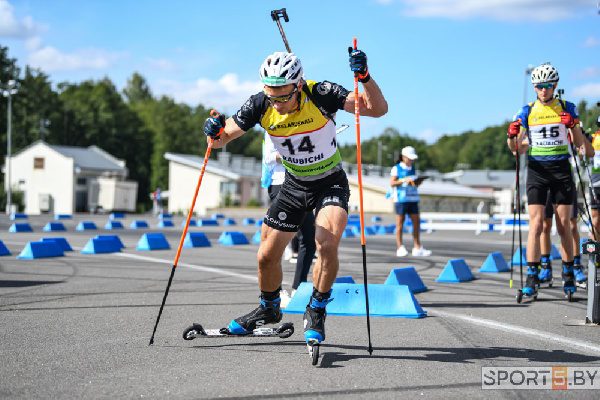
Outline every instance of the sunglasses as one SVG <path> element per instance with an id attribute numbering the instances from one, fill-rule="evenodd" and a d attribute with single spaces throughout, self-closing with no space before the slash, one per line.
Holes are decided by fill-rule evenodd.
<path id="1" fill-rule="evenodd" d="M 290 94 L 279 96 L 273 96 L 265 94 L 268 100 L 271 104 L 276 103 L 285 103 L 289 101 L 298 90 L 297 86 Z"/>
<path id="2" fill-rule="evenodd" d="M 544 83 L 540 84 L 536 84 L 535 86 L 536 88 L 541 90 L 542 89 L 549 89 L 553 88 L 554 84 L 552 83 Z"/>

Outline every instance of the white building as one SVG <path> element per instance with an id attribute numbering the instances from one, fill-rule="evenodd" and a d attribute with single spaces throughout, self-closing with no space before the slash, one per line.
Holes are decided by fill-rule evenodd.
<path id="1" fill-rule="evenodd" d="M 195 202 L 194 211 L 195 215 L 206 215 L 209 208 L 217 208 L 229 205 L 247 206 L 253 198 L 259 205 L 265 205 L 269 202 L 266 190 L 261 187 L 261 162 L 253 158 L 235 155 L 222 151 L 217 153 L 217 160 L 210 159 L 207 163 L 199 192 Z M 168 213 L 188 213 L 192 203 L 203 163 L 205 158 L 195 155 L 165 153 L 164 157 L 169 161 Z"/>
<path id="2" fill-rule="evenodd" d="M 135 211 L 138 182 L 126 181 L 128 171 L 123 160 L 117 159 L 96 146 L 85 148 L 81 147 L 50 145 L 43 141 L 39 140 L 15 154 L 11 158 L 11 190 L 24 192 L 25 213 L 33 215 L 47 212 L 57 214 L 72 214 L 76 212 L 94 211 L 101 209 L 108 211 Z M 4 172 L 7 177 L 8 161 L 5 160 Z M 5 191 L 8 187 L 8 179 L 5 179 Z"/>

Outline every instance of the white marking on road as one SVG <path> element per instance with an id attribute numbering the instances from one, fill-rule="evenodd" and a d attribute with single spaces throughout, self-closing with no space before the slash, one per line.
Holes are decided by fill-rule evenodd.
<path id="1" fill-rule="evenodd" d="M 238 273 L 225 270 L 226 269 L 196 265 L 185 263 L 178 263 L 177 266 L 184 267 L 200 271 L 213 273 L 222 275 L 235 277 L 254 282 L 258 283 L 258 279 L 256 276 L 252 276 Z M 160 263 L 173 265 L 173 260 L 165 260 L 156 258 L 137 255 L 133 254 L 123 253 L 115 253 L 116 255 L 124 257 L 134 258 L 140 260 L 151 262 Z M 289 283 L 285 281 L 281 283 L 288 285 Z"/>
<path id="2" fill-rule="evenodd" d="M 569 348 L 579 348 L 583 350 L 596 352 L 600 353 L 600 346 L 596 344 L 580 340 L 576 340 L 539 330 L 512 325 L 503 322 L 499 322 L 491 320 L 438 310 L 430 310 L 427 314 L 439 315 L 451 318 L 459 319 L 473 324 L 511 333 L 515 333 L 542 341 L 551 341 L 565 346 Z"/>

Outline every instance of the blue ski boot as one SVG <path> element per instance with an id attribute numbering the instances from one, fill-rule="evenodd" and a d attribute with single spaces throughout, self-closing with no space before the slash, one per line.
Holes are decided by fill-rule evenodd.
<path id="1" fill-rule="evenodd" d="M 330 296 L 332 292 L 324 293 L 318 292 L 315 288 L 305 312 L 304 317 L 304 336 L 307 343 L 312 342 L 315 344 L 320 344 L 325 338 L 325 326 L 326 310 L 325 308 L 328 303 L 333 300 Z"/>
<path id="2" fill-rule="evenodd" d="M 282 312 L 280 306 L 280 296 L 273 300 L 266 300 L 263 293 L 261 297 L 261 303 L 258 308 L 247 314 L 231 321 L 228 327 L 231 334 L 240 335 L 250 334 L 258 327 L 268 324 L 281 322 L 282 316 Z"/>
<path id="3" fill-rule="evenodd" d="M 563 267 L 562 278 L 563 289 L 567 298 L 569 302 L 572 300 L 572 294 L 576 292 L 575 278 L 574 273 L 574 268 L 572 263 L 563 263 Z"/>
<path id="4" fill-rule="evenodd" d="M 574 273 L 576 284 L 576 286 L 583 288 L 587 288 L 587 278 L 584 273 L 582 268 L 581 265 L 577 266 L 576 264 L 574 267 Z"/>
<path id="5" fill-rule="evenodd" d="M 540 266 L 541 264 L 541 269 L 539 273 L 539 279 L 540 287 L 552 287 L 553 283 L 552 267 L 551 262 L 549 256 L 542 256 Z"/>
<path id="6" fill-rule="evenodd" d="M 523 295 L 528 296 L 536 296 L 539 288 L 540 279 L 539 281 L 538 270 L 537 264 L 528 266 L 526 283 L 522 290 Z"/>

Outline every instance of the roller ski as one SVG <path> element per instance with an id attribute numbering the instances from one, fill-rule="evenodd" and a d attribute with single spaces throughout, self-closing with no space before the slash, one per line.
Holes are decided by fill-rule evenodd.
<path id="1" fill-rule="evenodd" d="M 568 302 L 571 302 L 573 294 L 576 292 L 576 288 L 574 270 L 573 266 L 567 266 L 563 265 L 562 279 L 563 289 Z"/>
<path id="2" fill-rule="evenodd" d="M 326 313 L 325 306 L 333 299 L 329 298 L 330 292 L 325 294 L 321 293 L 314 289 L 313 294 L 307 307 L 304 316 L 304 335 L 307 345 L 308 351 L 312 361 L 312 365 L 318 365 L 320 346 L 325 337 L 325 323 Z"/>
<path id="3" fill-rule="evenodd" d="M 196 338 L 222 338 L 227 337 L 231 338 L 236 337 L 278 337 L 283 339 L 291 336 L 294 332 L 294 327 L 292 323 L 285 323 L 276 328 L 268 328 L 262 327 L 254 329 L 252 332 L 245 334 L 235 334 L 231 332 L 229 328 L 211 329 L 204 329 L 200 323 L 195 323 L 183 331 L 183 340 L 192 340 Z"/>
<path id="4" fill-rule="evenodd" d="M 527 272 L 527 277 L 525 285 L 521 290 L 519 290 L 516 297 L 519 304 L 525 299 L 537 300 L 537 298 L 540 282 L 538 274 L 538 267 L 534 265 L 535 266 L 529 266 Z"/>

